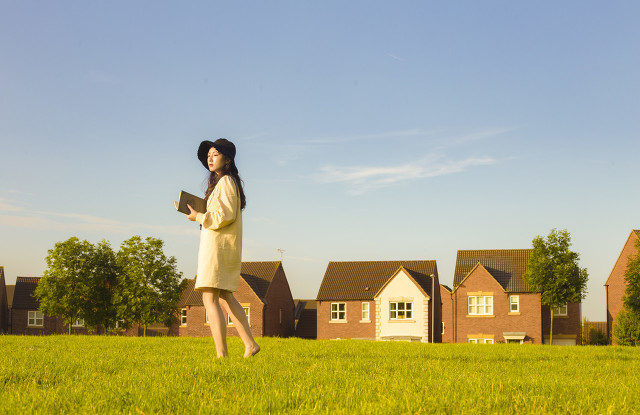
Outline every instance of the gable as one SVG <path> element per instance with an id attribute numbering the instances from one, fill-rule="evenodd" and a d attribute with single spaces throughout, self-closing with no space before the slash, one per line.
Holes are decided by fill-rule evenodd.
<path id="1" fill-rule="evenodd" d="M 516 292 L 527 293 L 532 291 L 522 278 L 522 276 L 526 270 L 527 265 L 532 249 L 506 249 L 502 250 L 459 250 L 456 261 L 456 266 L 454 276 L 454 291 L 475 267 L 480 263 L 487 272 L 494 278 L 504 291 L 509 292 Z"/>
<path id="2" fill-rule="evenodd" d="M 616 261 L 612 270 L 605 284 L 603 285 L 607 286 L 618 283 L 624 284 L 624 274 L 626 271 L 629 256 L 639 254 L 636 245 L 637 241 L 640 240 L 640 230 L 632 230 Z"/>
<path id="3" fill-rule="evenodd" d="M 418 275 L 420 282 L 415 278 L 415 273 L 401 267 L 385 284 L 376 295 L 375 298 L 386 297 L 392 297 L 412 295 L 419 296 L 430 299 L 431 297 L 430 293 L 431 291 L 431 277 L 421 278 L 421 275 Z M 426 278 L 430 281 L 427 283 Z"/>
<path id="4" fill-rule="evenodd" d="M 428 276 L 433 274 L 437 276 L 436 260 L 416 260 L 414 261 L 367 261 L 333 262 L 329 263 L 317 295 L 317 300 L 321 301 L 338 300 L 346 301 L 351 300 L 373 300 L 378 292 L 396 272 L 402 266 L 408 271 Z"/>
<path id="5" fill-rule="evenodd" d="M 493 274 L 480 263 L 478 263 L 462 282 L 458 287 L 463 286 L 468 290 L 487 290 L 492 291 L 496 290 L 505 291 L 504 287 L 496 279 Z"/>

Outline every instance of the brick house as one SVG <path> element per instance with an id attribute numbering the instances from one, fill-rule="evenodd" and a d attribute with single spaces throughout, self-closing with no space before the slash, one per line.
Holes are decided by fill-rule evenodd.
<path id="1" fill-rule="evenodd" d="M 376 261 L 330 262 L 328 266 L 317 296 L 317 339 L 330 339 L 347 338 L 379 340 L 391 340 L 396 339 L 429 342 L 440 342 L 442 311 L 436 261 Z"/>
<path id="2" fill-rule="evenodd" d="M 4 267 L 0 266 L 0 334 L 8 333 L 9 321 L 9 313 L 8 296 L 4 273 Z"/>
<path id="3" fill-rule="evenodd" d="M 606 334 L 611 344 L 613 337 L 613 329 L 617 315 L 623 307 L 623 298 L 625 294 L 626 284 L 624 275 L 629 261 L 629 257 L 639 254 L 636 244 L 640 238 L 640 230 L 632 230 L 605 284 L 606 296 L 607 322 Z"/>
<path id="4" fill-rule="evenodd" d="M 269 262 L 242 262 L 241 277 L 238 289 L 234 294 L 239 303 L 243 306 L 248 317 L 253 337 L 272 336 L 287 337 L 293 335 L 295 327 L 294 318 L 294 302 L 281 261 Z M 211 336 L 208 320 L 202 299 L 202 293 L 194 290 L 195 278 L 189 282 L 179 302 L 181 311 L 179 324 L 172 326 L 169 331 L 169 335 L 196 337 Z M 238 336 L 237 331 L 226 314 L 227 324 L 227 336 Z"/>
<path id="5" fill-rule="evenodd" d="M 65 334 L 69 333 L 69 326 L 64 324 L 61 318 L 43 315 L 39 310 L 39 302 L 34 296 L 34 292 L 41 278 L 39 277 L 17 277 L 14 292 L 11 313 L 11 333 L 21 335 L 38 335 Z M 81 319 L 71 326 L 71 334 L 88 334 Z"/>
<path id="6" fill-rule="evenodd" d="M 510 249 L 506 250 L 468 250 L 458 251 L 454 276 L 453 305 L 452 309 L 454 325 L 453 341 L 460 343 L 496 343 L 500 342 L 541 344 L 549 342 L 550 307 L 541 305 L 539 293 L 532 292 L 522 278 L 523 277 L 532 249 Z M 564 307 L 555 310 L 553 322 L 553 342 L 557 345 L 571 345 L 580 344 L 581 310 L 581 303 L 569 303 Z"/>

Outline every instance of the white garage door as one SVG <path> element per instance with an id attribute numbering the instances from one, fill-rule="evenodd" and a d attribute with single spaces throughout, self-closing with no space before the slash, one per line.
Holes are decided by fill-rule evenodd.
<path id="1" fill-rule="evenodd" d="M 553 341 L 553 345 L 556 346 L 575 346 L 576 342 L 575 338 L 571 339 L 555 339 L 554 337 Z M 549 339 L 545 337 L 544 344 L 549 344 Z"/>

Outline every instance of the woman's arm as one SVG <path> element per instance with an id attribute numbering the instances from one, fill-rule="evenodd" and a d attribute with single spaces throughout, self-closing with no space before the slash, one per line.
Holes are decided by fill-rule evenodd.
<path id="1" fill-rule="evenodd" d="M 227 175 L 220 179 L 212 196 L 216 198 L 210 202 L 206 213 L 199 213 L 195 211 L 189 206 L 190 214 L 186 216 L 190 220 L 199 222 L 205 228 L 211 230 L 217 230 L 229 225 L 235 221 L 239 207 L 239 196 L 233 179 Z"/>

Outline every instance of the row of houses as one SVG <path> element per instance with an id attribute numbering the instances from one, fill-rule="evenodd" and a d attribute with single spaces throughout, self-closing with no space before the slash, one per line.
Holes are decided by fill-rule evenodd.
<path id="1" fill-rule="evenodd" d="M 329 262 L 316 299 L 298 300 L 293 299 L 282 262 L 243 262 L 240 283 L 236 296 L 246 311 L 254 336 L 296 336 L 305 338 L 340 339 L 401 340 L 427 342 L 548 344 L 552 309 L 541 304 L 539 293 L 533 292 L 522 278 L 532 249 L 504 249 L 500 250 L 462 250 L 458 253 L 451 287 L 440 283 L 436 260 Z M 4 271 L 0 266 L 0 330 L 6 333 L 21 334 L 87 333 L 80 319 L 70 327 L 64 326 L 59 318 L 44 316 L 38 311 L 39 305 L 33 294 L 40 278 L 18 277 L 15 286 L 5 286 Z M 195 278 L 189 282 L 179 302 L 180 311 L 179 322 L 171 327 L 149 327 L 146 334 L 180 336 L 209 336 L 208 318 L 203 305 L 201 293 L 194 291 Z M 640 230 L 632 230 L 605 284 L 607 303 L 607 321 L 592 326 L 605 328 L 609 340 L 618 313 L 622 307 L 625 286 L 624 275 L 629 256 L 637 254 L 636 244 L 640 237 Z M 582 315 L 580 303 L 569 303 L 553 310 L 553 344 L 575 345 L 581 342 Z M 127 330 L 117 331 L 121 335 L 140 335 L 142 328 L 134 326 Z M 228 336 L 238 335 L 228 318 Z"/>

